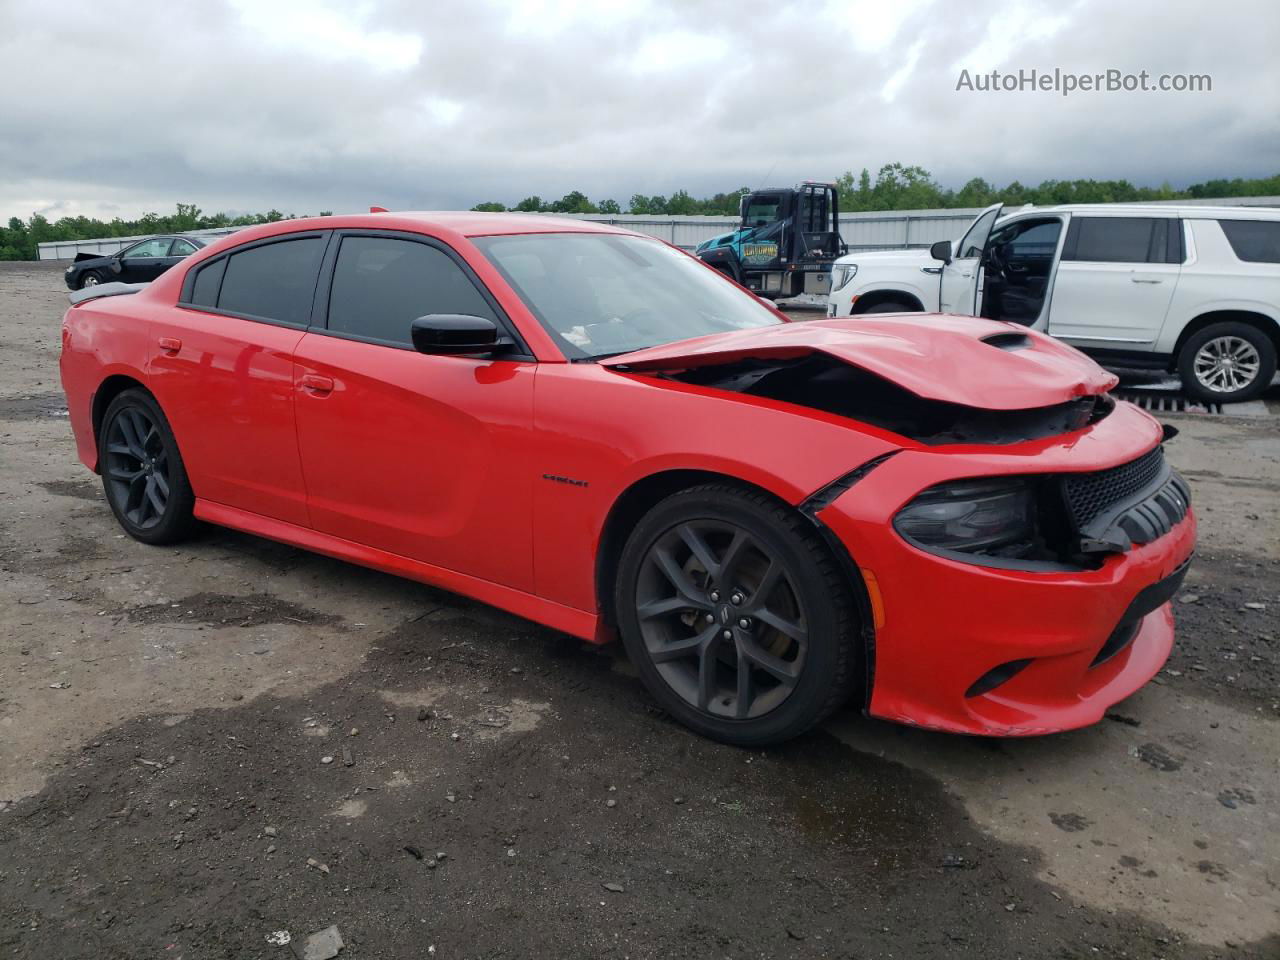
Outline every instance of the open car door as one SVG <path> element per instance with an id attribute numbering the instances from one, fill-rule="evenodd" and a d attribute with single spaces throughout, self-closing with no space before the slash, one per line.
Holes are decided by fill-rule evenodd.
<path id="1" fill-rule="evenodd" d="M 939 303 L 941 312 L 964 315 L 977 315 L 977 293 L 983 254 L 995 223 L 1003 208 L 1003 204 L 997 203 L 985 209 L 976 217 L 952 253 L 952 258 L 941 270 Z"/>

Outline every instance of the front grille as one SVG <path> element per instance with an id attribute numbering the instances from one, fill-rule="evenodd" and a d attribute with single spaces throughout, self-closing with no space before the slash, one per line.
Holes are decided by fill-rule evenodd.
<path id="1" fill-rule="evenodd" d="M 1163 448 L 1158 446 L 1151 451 L 1135 460 L 1117 467 L 1093 473 L 1066 475 L 1064 484 L 1067 501 L 1073 518 L 1078 528 L 1083 528 L 1115 504 L 1133 497 L 1156 480 L 1164 467 Z"/>

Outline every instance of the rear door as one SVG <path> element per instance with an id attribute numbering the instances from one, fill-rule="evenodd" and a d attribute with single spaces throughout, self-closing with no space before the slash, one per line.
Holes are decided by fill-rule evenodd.
<path id="1" fill-rule="evenodd" d="M 964 315 L 975 315 L 978 308 L 977 297 L 982 259 L 988 240 L 1002 209 L 1002 204 L 994 204 L 983 211 L 975 219 L 953 252 L 951 262 L 943 266 L 940 279 L 940 312 Z"/>
<path id="2" fill-rule="evenodd" d="M 1175 217 L 1117 217 L 1072 214 L 1052 294 L 1047 332 L 1084 349 L 1149 351 L 1154 348 L 1179 279 L 1184 248 L 1182 221 Z"/>
<path id="3" fill-rule="evenodd" d="M 455 250 L 420 235 L 375 231 L 344 231 L 337 235 L 326 262 L 315 323 L 295 350 L 294 380 L 299 440 L 313 526 L 326 534 L 519 589 L 532 590 L 532 492 L 529 449 L 535 364 L 524 354 L 497 360 L 421 354 L 411 346 L 410 325 L 415 318 L 434 313 L 477 315 L 511 329 L 496 303 Z"/>
<path id="4" fill-rule="evenodd" d="M 154 389 L 171 422 L 198 498 L 301 526 L 309 524 L 294 414 L 293 351 L 308 325 L 328 231 L 282 236 L 237 248 L 204 263 L 186 277 L 179 304 L 153 326 L 151 373 Z"/>

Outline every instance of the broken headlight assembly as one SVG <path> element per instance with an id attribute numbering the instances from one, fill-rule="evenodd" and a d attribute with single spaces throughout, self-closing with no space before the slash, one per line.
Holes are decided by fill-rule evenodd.
<path id="1" fill-rule="evenodd" d="M 960 559 L 982 563 L 984 558 L 1038 561 L 1046 560 L 1037 529 L 1037 484 L 1025 477 L 967 480 L 945 483 L 925 490 L 898 512 L 894 520 L 895 529 L 908 541 L 930 552 L 961 555 Z"/>

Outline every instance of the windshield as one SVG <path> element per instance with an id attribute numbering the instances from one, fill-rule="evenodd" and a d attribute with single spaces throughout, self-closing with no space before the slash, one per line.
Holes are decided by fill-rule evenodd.
<path id="1" fill-rule="evenodd" d="M 656 240 L 630 236 L 564 233 L 482 237 L 473 240 L 571 359 L 598 358 L 705 335 L 783 323 L 773 311 L 687 255 Z"/>

